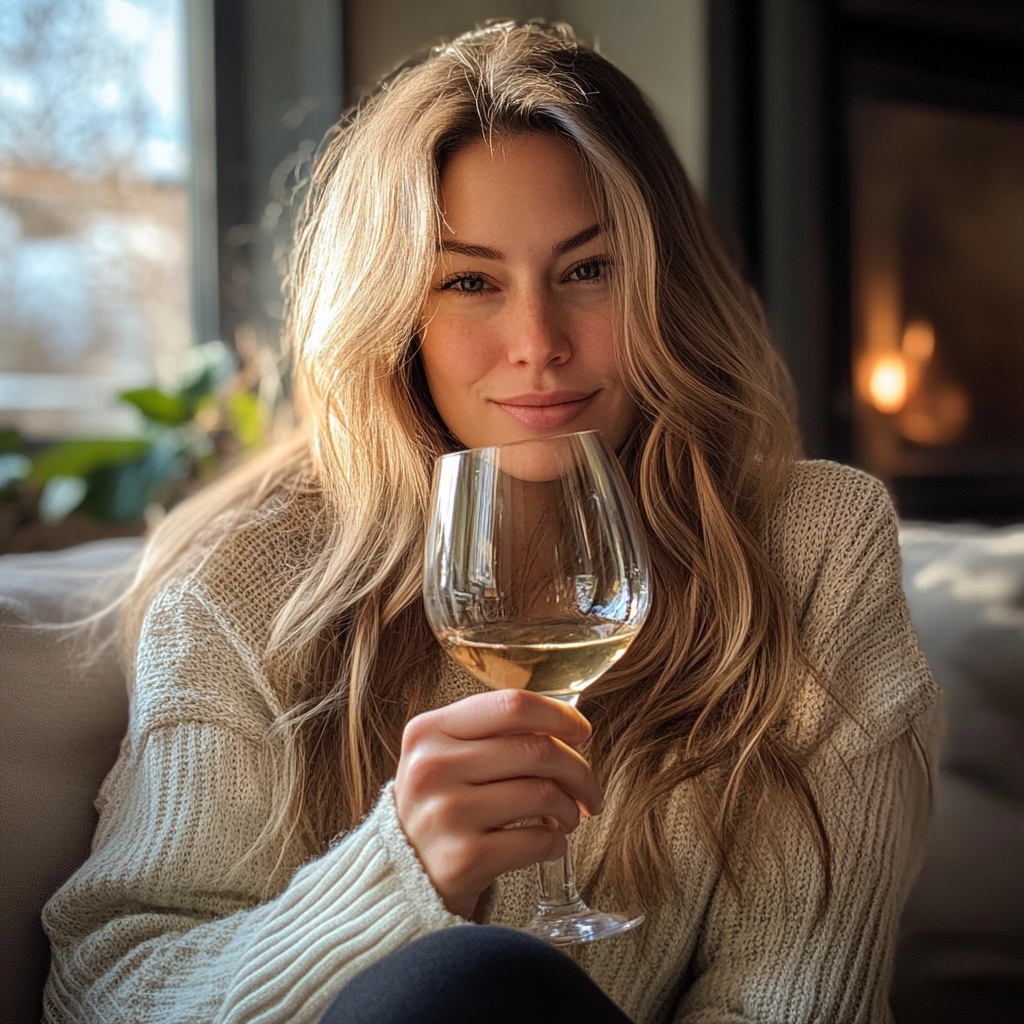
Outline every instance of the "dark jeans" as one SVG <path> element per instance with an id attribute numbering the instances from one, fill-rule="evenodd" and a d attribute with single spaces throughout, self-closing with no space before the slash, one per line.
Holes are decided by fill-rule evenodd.
<path id="1" fill-rule="evenodd" d="M 442 930 L 410 943 L 360 973 L 341 991 L 322 1019 L 322 1024 L 566 1024 L 630 1024 L 628 1019 L 568 956 L 544 942 L 515 930 L 488 926 L 466 926 Z"/>

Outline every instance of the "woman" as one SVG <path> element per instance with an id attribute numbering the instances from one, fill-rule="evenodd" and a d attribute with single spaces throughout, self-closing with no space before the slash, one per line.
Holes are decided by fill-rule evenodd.
<path id="1" fill-rule="evenodd" d="M 295 440 L 177 510 L 153 537 L 126 609 L 127 647 L 137 652 L 130 732 L 101 796 L 94 855 L 46 907 L 54 954 L 45 1012 L 53 1020 L 252 1021 L 443 1019 L 496 1019 L 516 998 L 520 1020 L 566 985 L 587 1020 L 883 1021 L 897 916 L 920 855 L 929 783 L 924 755 L 936 694 L 903 604 L 893 514 L 880 484 L 843 466 L 796 462 L 783 375 L 756 302 L 722 254 L 667 140 L 632 83 L 563 30 L 501 24 L 468 35 L 395 76 L 337 133 L 315 170 L 293 261 L 289 325 L 306 425 Z M 600 427 L 615 446 L 640 507 L 653 556 L 653 612 L 626 659 L 589 690 L 581 711 L 515 691 L 486 692 L 446 660 L 426 626 L 418 588 L 429 476 L 435 456 L 455 448 Z M 562 954 L 523 952 L 517 938 L 466 923 L 523 924 L 533 908 L 532 864 L 559 856 L 571 830 L 582 876 L 597 903 L 646 911 L 642 930 L 573 952 L 595 987 Z M 484 947 L 516 964 L 503 979 L 463 960 Z M 453 1008 L 463 978 L 470 1006 Z"/>

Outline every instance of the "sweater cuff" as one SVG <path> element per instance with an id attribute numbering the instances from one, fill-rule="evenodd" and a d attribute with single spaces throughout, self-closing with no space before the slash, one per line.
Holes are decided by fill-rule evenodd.
<path id="1" fill-rule="evenodd" d="M 467 924 L 465 919 L 449 911 L 434 887 L 415 851 L 410 844 L 398 819 L 393 793 L 394 781 L 390 780 L 383 788 L 377 804 L 369 816 L 388 857 L 395 870 L 395 876 L 410 904 L 419 910 L 426 931 L 431 932 L 458 924 Z"/>

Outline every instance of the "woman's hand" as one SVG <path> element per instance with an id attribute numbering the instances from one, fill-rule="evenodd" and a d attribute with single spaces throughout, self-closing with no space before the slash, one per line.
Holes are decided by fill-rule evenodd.
<path id="1" fill-rule="evenodd" d="M 587 739 L 591 730 L 587 720 L 571 706 L 522 690 L 506 689 L 475 695 L 413 718 L 405 728 L 394 790 L 398 820 L 448 910 L 469 919 L 482 892 L 502 873 L 539 862 L 557 859 L 566 851 L 566 836 L 578 826 L 581 810 L 592 816 L 602 810 L 602 794 L 585 759 L 572 748 Z"/>

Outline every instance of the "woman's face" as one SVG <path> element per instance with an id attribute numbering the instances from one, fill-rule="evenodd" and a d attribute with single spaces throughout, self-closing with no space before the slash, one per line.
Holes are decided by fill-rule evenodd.
<path id="1" fill-rule="evenodd" d="M 609 241 L 602 228 L 579 161 L 572 149 L 552 136 L 537 133 L 497 139 L 493 150 L 481 141 L 462 148 L 450 160 L 441 181 L 442 239 L 421 334 L 421 356 L 434 405 L 451 432 L 469 448 L 580 430 L 600 429 L 615 448 L 626 439 L 637 410 L 625 388 L 615 361 L 616 314 L 611 298 Z"/>

